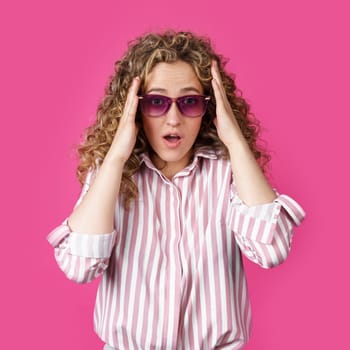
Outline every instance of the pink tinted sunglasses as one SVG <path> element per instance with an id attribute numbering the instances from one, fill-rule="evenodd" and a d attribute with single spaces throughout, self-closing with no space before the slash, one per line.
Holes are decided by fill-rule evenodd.
<path id="1" fill-rule="evenodd" d="M 146 94 L 139 97 L 141 110 L 144 115 L 150 117 L 159 117 L 163 116 L 167 113 L 170 108 L 172 103 L 175 102 L 180 112 L 185 116 L 191 118 L 202 117 L 205 113 L 207 109 L 208 103 L 210 96 L 196 95 L 189 95 L 183 96 L 176 98 L 171 98 L 166 96 L 153 94 Z"/>

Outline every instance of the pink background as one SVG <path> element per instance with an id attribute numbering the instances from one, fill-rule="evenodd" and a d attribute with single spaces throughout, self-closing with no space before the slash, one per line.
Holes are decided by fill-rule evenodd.
<path id="1" fill-rule="evenodd" d="M 73 148 L 92 119 L 115 60 L 123 53 L 129 40 L 146 31 L 168 28 L 191 30 L 211 37 L 218 51 L 231 58 L 228 69 L 236 74 L 238 84 L 265 128 L 264 135 L 273 154 L 272 169 L 274 186 L 296 198 L 309 214 L 306 220 L 296 231 L 293 249 L 287 262 L 274 270 L 265 270 L 245 261 L 253 309 L 254 325 L 253 336 L 247 349 L 287 350 L 292 349 L 350 349 L 349 330 L 349 253 L 350 235 L 348 223 L 349 167 L 349 48 L 348 1 L 293 0 L 197 1 L 179 0 L 171 2 L 161 1 L 64 0 L 56 1 L 32 0 L 14 0 L 0 6 L 1 63 L 0 67 L 1 101 L 1 248 L 0 349 L 101 349 L 102 344 L 93 332 L 92 315 L 97 284 L 77 285 L 67 280 L 55 264 L 52 250 L 46 241 L 46 234 L 69 213 L 79 193 L 79 186 L 74 174 L 76 164 Z"/>

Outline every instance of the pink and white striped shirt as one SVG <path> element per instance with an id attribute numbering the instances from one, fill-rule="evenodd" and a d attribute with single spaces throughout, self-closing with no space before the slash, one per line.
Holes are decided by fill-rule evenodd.
<path id="1" fill-rule="evenodd" d="M 290 249 L 293 225 L 299 225 L 305 216 L 304 211 L 294 200 L 282 194 L 272 203 L 250 207 L 242 203 L 236 194 L 230 162 L 217 157 L 212 151 L 203 149 L 197 152 L 192 163 L 169 180 L 155 167 L 147 156 L 143 157 L 141 169 L 134 177 L 140 194 L 127 212 L 117 199 L 115 211 L 115 232 L 95 235 L 74 232 L 64 223 L 50 233 L 48 240 L 55 249 L 56 260 L 68 278 L 80 283 L 88 282 L 102 274 L 102 278 L 97 294 L 94 316 L 95 330 L 103 341 L 117 349 L 241 349 L 249 339 L 251 318 L 250 305 L 242 262 L 241 252 L 254 262 L 266 268 L 276 266 L 285 260 Z M 88 190 L 92 176 L 88 176 L 80 200 Z"/>

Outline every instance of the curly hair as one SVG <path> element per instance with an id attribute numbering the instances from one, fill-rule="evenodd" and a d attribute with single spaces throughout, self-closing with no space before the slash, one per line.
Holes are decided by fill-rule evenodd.
<path id="1" fill-rule="evenodd" d="M 194 146 L 194 150 L 204 146 L 209 146 L 221 157 L 228 158 L 228 151 L 219 138 L 213 121 L 216 115 L 215 99 L 211 84 L 211 64 L 213 60 L 217 61 L 228 100 L 245 138 L 255 157 L 263 169 L 268 162 L 270 157 L 257 142 L 260 129 L 259 123 L 251 112 L 249 104 L 244 100 L 240 91 L 236 87 L 234 77 L 223 70 L 228 61 L 222 56 L 214 52 L 209 39 L 197 36 L 190 32 L 181 32 L 167 31 L 163 33 L 148 33 L 129 43 L 128 49 L 122 58 L 116 62 L 114 72 L 105 90 L 105 94 L 97 109 L 96 121 L 86 131 L 84 141 L 78 148 L 80 160 L 77 170 L 78 180 L 83 183 L 89 170 L 94 169 L 102 162 L 110 147 L 122 115 L 129 87 L 134 77 L 138 76 L 141 80 L 141 93 L 149 74 L 155 65 L 160 62 L 170 63 L 180 60 L 190 64 L 203 87 L 204 94 L 211 96 L 207 111 L 202 120 L 202 124 Z M 124 204 L 127 208 L 131 201 L 137 197 L 138 193 L 137 187 L 133 180 L 133 176 L 140 168 L 142 152 L 152 151 L 141 125 L 137 140 L 132 153 L 124 166 L 120 191 L 124 197 Z M 136 119 L 139 123 L 142 118 L 138 110 Z"/>

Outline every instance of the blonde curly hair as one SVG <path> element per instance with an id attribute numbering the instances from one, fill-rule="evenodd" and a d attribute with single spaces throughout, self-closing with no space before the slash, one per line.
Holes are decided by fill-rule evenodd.
<path id="1" fill-rule="evenodd" d="M 207 111 L 202 120 L 201 128 L 194 145 L 194 150 L 204 146 L 209 146 L 221 157 L 228 157 L 228 152 L 224 144 L 220 141 L 213 120 L 216 116 L 215 99 L 211 84 L 211 61 L 217 61 L 228 100 L 245 138 L 249 145 L 251 150 L 263 169 L 269 160 L 269 155 L 258 145 L 259 123 L 250 112 L 250 108 L 235 84 L 234 77 L 225 72 L 226 59 L 214 52 L 209 39 L 197 36 L 190 32 L 183 32 L 167 31 L 163 33 L 149 33 L 130 42 L 128 49 L 122 58 L 115 63 L 115 70 L 105 90 L 105 95 L 98 106 L 96 121 L 86 131 L 84 141 L 78 148 L 80 162 L 77 168 L 77 174 L 79 181 L 83 183 L 89 171 L 95 169 L 103 160 L 111 145 L 122 115 L 129 87 L 134 77 L 138 76 L 141 80 L 140 92 L 141 94 L 146 80 L 153 67 L 160 62 L 170 63 L 181 60 L 191 65 L 203 87 L 204 94 L 211 96 Z M 136 120 L 140 125 L 140 129 L 135 146 L 131 155 L 124 166 L 120 192 L 124 195 L 124 203 L 127 208 L 131 201 L 137 197 L 138 189 L 132 178 L 140 167 L 141 154 L 152 150 L 142 128 L 140 111 L 137 111 Z"/>

